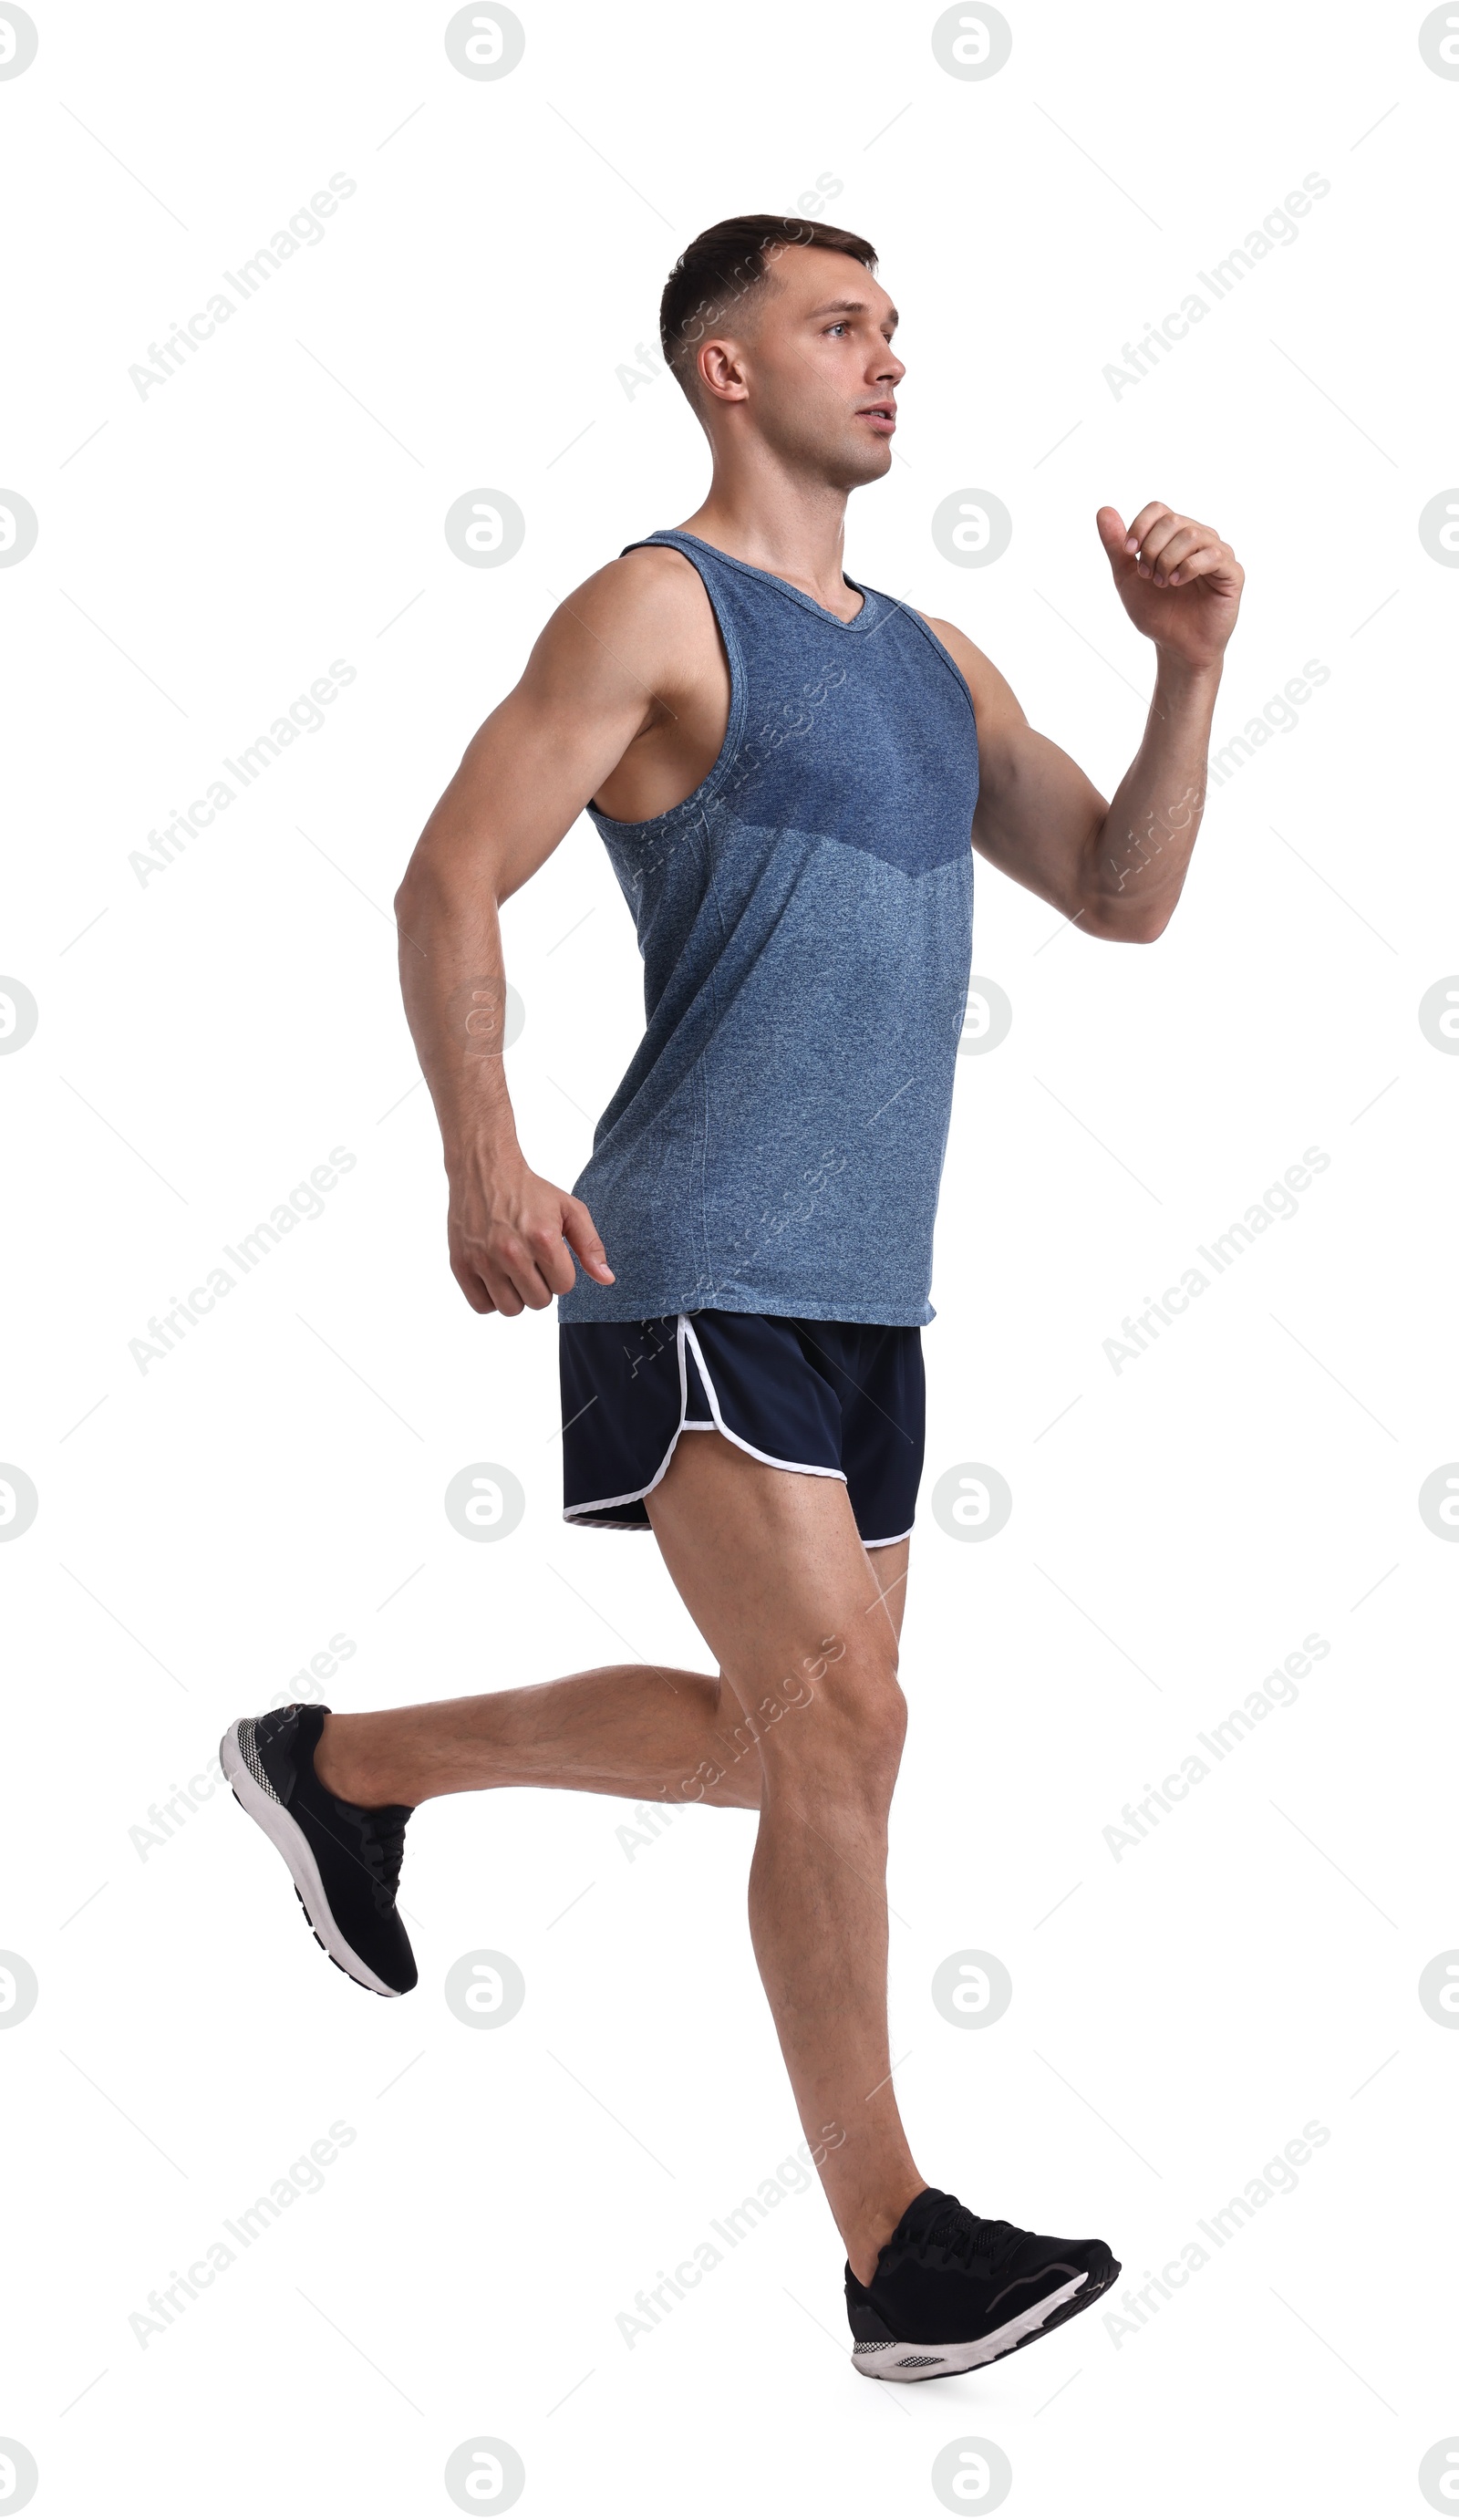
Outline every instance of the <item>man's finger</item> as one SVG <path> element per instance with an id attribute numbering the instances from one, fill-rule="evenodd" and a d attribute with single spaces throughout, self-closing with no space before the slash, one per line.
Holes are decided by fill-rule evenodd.
<path id="1" fill-rule="evenodd" d="M 453 1270 L 474 1309 L 481 1312 L 499 1312 L 506 1317 L 513 1317 L 524 1309 L 509 1257 L 493 1250 L 479 1259 L 453 1261 Z"/>
<path id="2" fill-rule="evenodd" d="M 1219 544 L 1205 544 L 1182 556 L 1170 572 L 1170 583 L 1182 584 L 1219 569 L 1227 557 Z"/>
<path id="3" fill-rule="evenodd" d="M 1182 546 L 1189 548 L 1199 542 L 1211 539 L 1213 531 L 1191 519 L 1172 517 L 1157 524 L 1148 534 L 1142 547 L 1142 558 L 1164 558 L 1168 562 L 1178 555 Z"/>
<path id="4" fill-rule="evenodd" d="M 504 1238 L 497 1264 L 515 1300 L 511 1309 L 515 1312 L 522 1309 L 543 1310 L 550 1304 L 555 1291 L 566 1291 L 566 1287 L 554 1288 L 548 1274 L 552 1266 L 545 1251 L 535 1247 L 536 1238 L 514 1235 Z"/>
<path id="5" fill-rule="evenodd" d="M 469 1263 L 460 1260 L 453 1255 L 450 1261 L 452 1273 L 470 1307 L 479 1314 L 495 1309 L 490 1293 L 479 1274 Z"/>
<path id="6" fill-rule="evenodd" d="M 1209 529 L 1195 525 L 1193 520 L 1172 513 L 1158 519 L 1143 535 L 1138 558 L 1142 573 L 1153 572 L 1186 533 L 1206 534 Z"/>
<path id="7" fill-rule="evenodd" d="M 1141 562 L 1150 566 L 1157 579 L 1165 578 L 1194 550 L 1211 539 L 1210 529 L 1186 520 L 1173 520 L 1169 531 L 1158 525 L 1141 553 Z"/>
<path id="8" fill-rule="evenodd" d="M 1217 545 L 1210 555 L 1197 555 L 1201 564 L 1198 570 L 1190 562 L 1182 564 L 1181 577 L 1183 583 L 1189 577 L 1199 576 L 1206 582 L 1210 591 L 1226 596 L 1239 596 L 1244 583 L 1244 572 L 1229 546 Z"/>
<path id="9" fill-rule="evenodd" d="M 605 1248 L 585 1203 L 575 1198 L 567 1198 L 563 1205 L 563 1238 L 590 1275 L 600 1283 L 615 1283 L 614 1274 L 607 1264 Z"/>
<path id="10" fill-rule="evenodd" d="M 550 1296 L 569 1292 L 576 1279 L 572 1259 L 562 1235 L 548 1225 L 534 1228 L 519 1239 L 524 1243 L 528 1260 L 548 1288 Z"/>
<path id="11" fill-rule="evenodd" d="M 1160 518 L 1172 515 L 1168 503 L 1157 500 L 1147 503 L 1131 520 L 1127 530 L 1126 542 L 1127 550 L 1134 551 L 1141 547 L 1147 533 Z"/>

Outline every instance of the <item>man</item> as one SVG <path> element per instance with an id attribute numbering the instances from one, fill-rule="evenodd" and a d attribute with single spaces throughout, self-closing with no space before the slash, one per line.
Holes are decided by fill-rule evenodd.
<path id="1" fill-rule="evenodd" d="M 527 1784 L 759 1809 L 749 1900 L 753 1943 L 808 2140 L 844 2240 L 856 2368 L 880 2378 L 917 2380 L 995 2360 L 1086 2307 L 1121 2272 L 1103 2242 L 1049 2239 L 973 2214 L 917 2171 L 892 2091 L 886 2009 L 885 1829 L 906 1723 L 897 1652 L 922 1443 L 922 1363 L 935 1210 L 969 968 L 972 847 L 1093 936 L 1147 943 L 1172 917 L 1198 827 L 1214 700 L 1244 574 L 1216 533 L 1152 500 L 1126 525 L 1109 506 L 1095 519 L 1125 609 L 1156 648 L 1155 693 L 1142 744 L 1111 802 L 1025 718 L 1004 678 L 963 634 L 843 574 L 847 494 L 888 472 L 902 366 L 872 247 L 845 231 L 770 217 L 725 221 L 686 249 L 663 292 L 661 339 L 714 457 L 709 496 L 684 526 L 633 545 L 558 608 L 513 690 L 481 727 L 420 838 L 398 896 L 404 1000 L 444 1136 L 452 1271 L 475 1311 L 512 1316 L 559 1300 L 567 1519 L 650 1529 L 719 1674 L 616 1666 L 536 1687 L 366 1716 L 299 1706 L 232 1728 L 222 1755 L 241 1799 L 282 1850 L 325 1950 L 376 1993 L 406 1993 L 417 1975 L 395 1900 L 405 1822 L 431 1795 Z M 646 1030 L 571 1194 L 536 1176 L 518 1148 L 500 1058 L 505 988 L 497 914 L 588 809 L 634 913 L 645 965 Z"/>

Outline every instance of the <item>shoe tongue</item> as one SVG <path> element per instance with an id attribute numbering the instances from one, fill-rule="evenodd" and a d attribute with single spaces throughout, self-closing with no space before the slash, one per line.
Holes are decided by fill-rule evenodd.
<path id="1" fill-rule="evenodd" d="M 895 2242 L 918 2245 L 927 2242 L 936 2228 L 962 2210 L 955 2196 L 929 2186 L 913 2199 L 906 2211 L 894 2236 Z"/>

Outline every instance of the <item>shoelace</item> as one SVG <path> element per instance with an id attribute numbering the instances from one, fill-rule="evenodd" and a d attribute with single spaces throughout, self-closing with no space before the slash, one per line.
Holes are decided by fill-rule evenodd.
<path id="1" fill-rule="evenodd" d="M 397 1890 L 402 1867 L 406 1818 L 386 1820 L 376 1813 L 366 1813 L 361 1830 L 361 1856 L 376 1880 L 392 1900 Z"/>
<path id="2" fill-rule="evenodd" d="M 925 2236 L 924 2245 L 942 2248 L 970 2266 L 974 2256 L 988 2259 L 990 2272 L 1001 2262 L 1025 2235 L 1007 2221 L 980 2218 L 955 2200 L 941 2210 Z"/>
<path id="3" fill-rule="evenodd" d="M 375 1882 L 374 1903 L 381 1914 L 393 1907 L 402 1866 L 405 1828 L 412 1812 L 405 1807 L 387 1806 L 379 1810 L 367 1810 L 333 1798 L 333 1809 L 338 1822 L 337 1840 L 356 1858 Z"/>

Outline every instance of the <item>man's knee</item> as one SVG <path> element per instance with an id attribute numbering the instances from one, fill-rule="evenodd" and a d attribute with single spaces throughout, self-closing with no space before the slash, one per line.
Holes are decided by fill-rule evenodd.
<path id="1" fill-rule="evenodd" d="M 865 1755 L 873 1772 L 884 1777 L 889 1786 L 898 1774 L 907 1727 L 907 1703 L 898 1679 L 896 1659 L 894 1655 L 878 1661 L 872 1673 L 856 1687 L 850 1713 L 858 1746 Z"/>
<path id="2" fill-rule="evenodd" d="M 898 1772 L 906 1730 L 906 1702 L 898 1680 L 895 1648 L 889 1639 L 884 1649 L 880 1644 L 846 1653 L 787 1707 L 765 1740 L 766 1756 L 800 1770 L 843 1775 L 861 1786 L 889 1791 Z"/>

